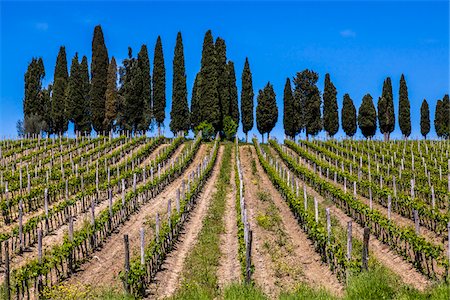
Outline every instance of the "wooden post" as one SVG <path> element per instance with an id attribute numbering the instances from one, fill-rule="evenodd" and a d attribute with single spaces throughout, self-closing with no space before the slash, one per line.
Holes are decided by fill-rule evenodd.
<path id="1" fill-rule="evenodd" d="M 49 228 L 48 211 L 48 190 L 49 189 L 45 188 L 44 193 L 44 207 L 46 218 L 45 222 L 46 230 L 47 234 L 49 232 Z"/>
<path id="2" fill-rule="evenodd" d="M 144 232 L 144 228 L 141 227 L 140 230 L 140 245 L 141 265 L 144 265 L 145 263 L 145 247 Z"/>
<path id="3" fill-rule="evenodd" d="M 344 193 L 347 193 L 347 179 L 348 178 L 344 177 Z"/>
<path id="4" fill-rule="evenodd" d="M 178 187 L 176 195 L 176 205 L 177 213 L 180 213 L 180 190 Z"/>
<path id="5" fill-rule="evenodd" d="M 434 186 L 431 186 L 432 200 L 432 209 L 435 210 L 435 197 Z"/>
<path id="6" fill-rule="evenodd" d="M 363 246 L 362 257 L 362 270 L 364 271 L 368 270 L 368 261 L 369 247 L 370 229 L 367 227 L 365 227 L 364 230 Z"/>
<path id="7" fill-rule="evenodd" d="M 391 209 L 392 205 L 391 196 L 389 193 L 388 198 L 388 218 L 390 221 L 391 217 Z"/>
<path id="8" fill-rule="evenodd" d="M 347 258 L 350 262 L 351 259 L 352 253 L 352 221 L 348 221 L 347 224 Z"/>
<path id="9" fill-rule="evenodd" d="M 394 197 L 397 198 L 397 193 L 396 182 L 396 178 L 397 177 L 393 176 L 393 183 Z"/>
<path id="10" fill-rule="evenodd" d="M 357 184 L 355 180 L 353 186 L 353 192 L 355 198 L 357 195 Z"/>
<path id="11" fill-rule="evenodd" d="M 19 202 L 19 239 L 20 243 L 19 250 L 21 254 L 24 250 L 24 246 L 23 229 L 23 201 L 22 198 Z"/>
<path id="12" fill-rule="evenodd" d="M 72 242 L 73 242 L 73 218 L 71 215 L 69 218 L 68 233 L 69 241 Z M 69 254 L 68 268 L 70 273 L 73 273 L 73 250 L 72 253 Z"/>
<path id="13" fill-rule="evenodd" d="M 369 187 L 369 204 L 371 211 L 373 207 L 372 198 L 372 190 L 370 186 Z"/>
<path id="14" fill-rule="evenodd" d="M 251 283 L 251 260 L 252 242 L 252 230 L 249 230 L 248 233 L 248 238 L 246 248 L 246 283 L 249 284 Z"/>
<path id="15" fill-rule="evenodd" d="M 306 213 L 307 210 L 307 199 L 306 186 L 307 185 L 303 184 L 303 188 L 304 200 L 304 207 Z"/>
<path id="16" fill-rule="evenodd" d="M 130 270 L 130 262 L 129 243 L 129 239 L 127 234 L 125 234 L 124 237 L 125 258 L 125 263 L 124 261 L 125 269 L 125 274 L 124 287 L 126 292 L 128 293 L 130 292 L 128 282 L 128 277 Z"/>
<path id="17" fill-rule="evenodd" d="M 331 223 L 330 214 L 330 210 L 327 206 L 326 211 L 327 228 L 327 232 L 328 242 L 330 242 L 331 234 Z"/>
<path id="18" fill-rule="evenodd" d="M 155 233 L 157 244 L 159 241 L 159 234 L 160 224 L 159 215 L 157 212 L 155 219 L 156 217 L 155 224 Z"/>
<path id="19" fill-rule="evenodd" d="M 415 230 L 416 234 L 419 234 L 420 232 L 420 224 L 419 219 L 418 210 L 414 210 L 414 214 Z"/>
<path id="20" fill-rule="evenodd" d="M 10 270 L 9 251 L 9 242 L 7 239 L 5 242 L 5 288 L 5 295 L 7 300 L 11 299 L 10 298 Z"/>
<path id="21" fill-rule="evenodd" d="M 38 229 L 38 263 L 41 264 L 42 264 L 42 230 L 40 229 Z M 43 286 L 42 285 L 42 276 L 43 275 L 39 274 L 38 281 L 38 291 L 39 295 L 41 294 Z"/>
<path id="22" fill-rule="evenodd" d="M 318 222 L 318 203 L 316 197 L 314 197 L 314 202 L 315 216 L 315 220 L 317 224 Z"/>

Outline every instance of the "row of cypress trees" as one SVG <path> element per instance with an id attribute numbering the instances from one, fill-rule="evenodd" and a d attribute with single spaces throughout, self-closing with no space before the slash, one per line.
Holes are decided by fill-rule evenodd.
<path id="1" fill-rule="evenodd" d="M 101 26 L 97 25 L 94 30 L 92 45 L 91 71 L 89 75 L 87 56 L 83 56 L 80 63 L 77 52 L 71 62 L 70 75 L 67 66 L 65 47 L 60 48 L 56 62 L 53 83 L 43 89 L 42 83 L 45 73 L 42 58 L 33 58 L 25 74 L 24 121 L 25 133 L 45 132 L 59 134 L 67 131 L 69 120 L 74 123 L 76 132 L 90 133 L 92 128 L 99 133 L 114 130 L 128 130 L 134 132 L 144 132 L 156 125 L 159 133 L 165 119 L 166 97 L 166 71 L 161 37 L 157 38 L 153 60 L 153 73 L 150 72 L 150 61 L 147 46 L 143 44 L 135 58 L 132 49 L 128 48 L 128 56 L 119 68 L 114 57 L 109 58 Z M 210 29 L 204 36 L 200 70 L 196 75 L 189 108 L 183 44 L 181 33 L 177 35 L 173 61 L 172 105 L 170 115 L 170 130 L 175 134 L 208 125 L 216 132 L 226 133 L 231 127 L 235 132 L 240 120 L 246 137 L 254 125 L 254 92 L 249 62 L 246 58 L 241 77 L 241 105 L 239 110 L 234 63 L 227 58 L 225 41 L 219 37 L 215 40 Z M 287 79 L 284 90 L 283 126 L 287 137 L 294 138 L 303 131 L 307 137 L 316 135 L 324 129 L 328 136 L 334 136 L 339 130 L 337 91 L 328 74 L 325 75 L 323 96 L 317 86 L 319 75 L 311 70 L 305 70 L 297 73 L 293 80 Z M 357 114 L 353 101 L 348 94 L 343 95 L 342 120 L 341 124 L 345 133 L 351 137 L 355 134 L 358 126 L 365 137 L 369 138 L 375 135 L 378 124 L 387 141 L 395 126 L 395 118 L 391 80 L 388 76 L 384 82 L 381 96 L 378 100 L 376 109 L 370 94 L 365 95 Z M 270 82 L 257 94 L 256 125 L 259 133 L 269 135 L 278 120 L 278 111 L 275 92 Z M 401 131 L 405 138 L 411 134 L 410 105 L 405 78 L 402 74 L 400 81 L 398 118 Z M 434 124 L 438 137 L 450 138 L 450 106 L 447 95 L 437 102 Z M 421 109 L 421 131 L 425 138 L 430 130 L 430 120 L 428 104 L 424 99 Z"/>

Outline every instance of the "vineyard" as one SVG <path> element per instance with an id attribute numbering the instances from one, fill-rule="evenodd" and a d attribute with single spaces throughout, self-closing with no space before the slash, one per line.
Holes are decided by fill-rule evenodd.
<path id="1" fill-rule="evenodd" d="M 272 138 L 267 144 L 220 141 L 220 135 L 205 141 L 200 133 L 194 139 L 138 136 L 90 136 L 4 140 L 0 142 L 0 278 L 4 299 L 131 299 L 136 298 L 163 299 L 423 299 L 449 299 L 450 295 L 450 165 L 448 141 L 404 141 L 308 140 L 279 142 Z"/>

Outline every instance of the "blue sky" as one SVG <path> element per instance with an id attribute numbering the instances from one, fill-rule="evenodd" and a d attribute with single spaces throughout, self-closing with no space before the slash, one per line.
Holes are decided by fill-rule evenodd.
<path id="1" fill-rule="evenodd" d="M 45 85 L 52 81 L 56 57 L 60 45 L 66 46 L 68 61 L 78 52 L 80 57 L 86 54 L 90 62 L 92 34 L 95 25 L 102 25 L 110 57 L 115 56 L 120 63 L 127 55 L 127 47 L 131 46 L 136 54 L 142 44 L 147 44 L 152 64 L 155 43 L 158 35 L 162 37 L 166 67 L 167 83 L 166 134 L 168 130 L 171 96 L 173 51 L 177 32 L 182 31 L 185 54 L 189 100 L 195 75 L 200 68 L 201 50 L 204 34 L 210 28 L 215 38 L 219 36 L 226 40 L 228 58 L 234 62 L 240 91 L 240 79 L 245 57 L 249 57 L 255 93 L 269 81 L 274 85 L 279 109 L 278 123 L 271 134 L 283 138 L 282 111 L 282 99 L 285 80 L 301 70 L 312 69 L 319 73 L 319 90 L 323 90 L 324 74 L 329 72 L 338 92 L 338 103 L 340 111 L 344 93 L 349 93 L 358 108 L 365 93 L 370 93 L 375 100 L 380 96 L 384 79 L 388 76 L 392 78 L 396 113 L 398 113 L 398 89 L 400 76 L 404 72 L 408 86 L 412 115 L 412 137 L 420 137 L 420 103 L 425 98 L 429 101 L 433 123 L 435 103 L 449 91 L 449 1 L 427 2 L 410 1 L 392 2 L 383 1 L 323 2 L 240 2 L 236 1 L 228 2 L 118 2 L 10 2 L 0 1 L 1 17 L 0 136 L 16 135 L 15 125 L 17 120 L 23 118 L 22 103 L 24 86 L 23 75 L 32 57 L 42 56 L 46 70 Z M 399 138 L 401 134 L 397 123 L 393 136 Z M 435 136 L 432 125 L 431 137 Z M 251 133 L 257 133 L 256 126 Z M 341 128 L 338 135 L 344 135 Z"/>

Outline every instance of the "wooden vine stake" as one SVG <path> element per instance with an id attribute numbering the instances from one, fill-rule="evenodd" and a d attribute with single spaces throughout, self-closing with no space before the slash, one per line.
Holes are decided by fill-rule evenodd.
<path id="1" fill-rule="evenodd" d="M 327 228 L 327 234 L 328 242 L 330 242 L 331 236 L 331 223 L 330 214 L 330 210 L 327 206 L 326 210 L 326 214 Z"/>
<path id="2" fill-rule="evenodd" d="M 318 222 L 318 202 L 315 196 L 314 198 L 314 202 L 315 216 L 315 220 L 317 224 Z"/>
<path id="3" fill-rule="evenodd" d="M 48 211 L 48 190 L 49 189 L 45 188 L 44 195 L 44 207 L 46 218 L 45 223 L 46 231 L 47 233 L 49 232 L 49 228 Z"/>
<path id="4" fill-rule="evenodd" d="M 7 239 L 5 242 L 5 288 L 5 296 L 7 300 L 11 299 L 10 298 L 10 270 L 9 251 L 9 242 Z"/>
<path id="5" fill-rule="evenodd" d="M 128 283 L 128 278 L 130 270 L 130 262 L 129 243 L 129 239 L 127 234 L 124 234 L 124 241 L 125 257 L 125 261 L 124 263 L 125 267 L 125 271 L 124 288 L 127 293 L 130 293 L 130 291 Z"/>
<path id="6" fill-rule="evenodd" d="M 69 241 L 72 242 L 73 242 L 73 216 L 70 216 L 69 218 L 68 233 Z M 73 250 L 72 252 L 69 256 L 69 269 L 70 273 L 73 273 Z"/>
<path id="7" fill-rule="evenodd" d="M 38 229 L 38 263 L 41 264 L 42 264 L 42 230 L 40 229 Z M 39 274 L 38 279 L 38 288 L 39 298 L 42 298 L 40 297 L 42 290 L 43 286 L 42 279 L 42 274 Z"/>
<path id="8" fill-rule="evenodd" d="M 391 195 L 389 193 L 388 198 L 388 218 L 390 221 L 391 217 L 391 201 L 392 203 L 391 199 Z"/>
<path id="9" fill-rule="evenodd" d="M 140 229 L 140 249 L 141 261 L 141 265 L 144 265 L 145 263 L 145 246 L 144 233 L 144 229 L 142 226 Z"/>
<path id="10" fill-rule="evenodd" d="M 416 234 L 419 234 L 420 230 L 420 224 L 419 219 L 418 210 L 414 210 L 414 216 L 415 230 Z"/>
<path id="11" fill-rule="evenodd" d="M 24 250 L 24 246 L 23 229 L 23 200 L 21 199 L 19 203 L 19 239 L 20 243 L 19 250 L 21 254 Z"/>
<path id="12" fill-rule="evenodd" d="M 368 261 L 369 247 L 370 229 L 367 227 L 365 227 L 364 230 L 363 240 L 362 259 L 362 269 L 363 271 L 367 271 L 368 269 Z"/>
<path id="13" fill-rule="evenodd" d="M 246 249 L 246 284 L 250 284 L 251 282 L 251 260 L 252 242 L 252 230 L 250 230 L 249 229 L 248 234 Z"/>

